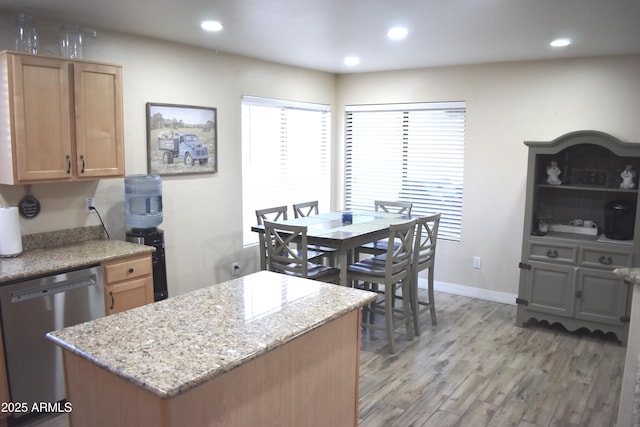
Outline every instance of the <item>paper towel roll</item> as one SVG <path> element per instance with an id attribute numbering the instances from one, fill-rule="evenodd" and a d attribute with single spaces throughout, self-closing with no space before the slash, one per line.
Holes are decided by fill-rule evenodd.
<path id="1" fill-rule="evenodd" d="M 23 251 L 19 220 L 19 213 L 17 207 L 0 207 L 0 257 L 9 257 L 18 255 Z"/>

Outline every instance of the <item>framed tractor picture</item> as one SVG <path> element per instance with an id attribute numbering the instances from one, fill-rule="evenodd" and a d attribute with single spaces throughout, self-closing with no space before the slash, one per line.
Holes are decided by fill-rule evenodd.
<path id="1" fill-rule="evenodd" d="M 146 103 L 147 119 L 147 141 L 148 173 L 162 175 L 174 175 L 212 173 L 217 173 L 217 108 L 168 104 Z"/>

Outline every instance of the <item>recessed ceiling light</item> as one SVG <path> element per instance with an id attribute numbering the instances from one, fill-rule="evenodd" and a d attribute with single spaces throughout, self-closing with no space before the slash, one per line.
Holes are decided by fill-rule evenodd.
<path id="1" fill-rule="evenodd" d="M 560 38 L 553 40 L 550 44 L 551 46 L 556 47 L 563 47 L 567 46 L 571 44 L 571 39 L 565 38 Z"/>
<path id="2" fill-rule="evenodd" d="M 217 21 L 203 21 L 201 24 L 201 28 L 207 31 L 211 31 L 214 32 L 222 30 L 223 27 L 221 23 Z"/>
<path id="3" fill-rule="evenodd" d="M 407 28 L 401 27 L 393 27 L 389 29 L 387 33 L 387 37 L 393 40 L 399 40 L 403 39 L 407 36 L 408 32 Z"/>
<path id="4" fill-rule="evenodd" d="M 353 66 L 358 65 L 360 61 L 359 57 L 353 56 L 349 56 L 344 59 L 344 64 L 349 66 Z"/>

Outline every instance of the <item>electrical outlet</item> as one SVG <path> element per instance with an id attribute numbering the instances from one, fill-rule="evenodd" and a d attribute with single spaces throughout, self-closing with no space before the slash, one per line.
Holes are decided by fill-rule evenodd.
<path id="1" fill-rule="evenodd" d="M 236 276 L 239 275 L 240 271 L 240 266 L 238 262 L 233 262 L 231 266 L 231 274 L 232 276 Z"/>
<path id="2" fill-rule="evenodd" d="M 481 257 L 477 256 L 476 255 L 473 259 L 473 268 L 478 269 L 482 268 L 481 267 Z"/>
<path id="3" fill-rule="evenodd" d="M 95 212 L 89 207 L 94 207 L 95 209 L 94 198 L 92 197 L 86 197 L 85 200 L 85 210 L 87 214 L 89 214 Z"/>

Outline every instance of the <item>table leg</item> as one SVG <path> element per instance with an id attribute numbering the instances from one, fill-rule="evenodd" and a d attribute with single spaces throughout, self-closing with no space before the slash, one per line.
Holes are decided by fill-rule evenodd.
<path id="1" fill-rule="evenodd" d="M 260 268 L 261 270 L 265 270 L 267 269 L 266 262 L 266 247 L 265 249 L 266 244 L 265 237 L 264 233 L 260 233 L 259 236 L 259 248 L 260 264 Z"/>
<path id="2" fill-rule="evenodd" d="M 340 285 L 345 286 L 347 286 L 347 269 L 348 265 L 347 256 L 347 251 L 345 250 L 341 250 L 338 255 L 338 259 L 340 271 Z"/>

